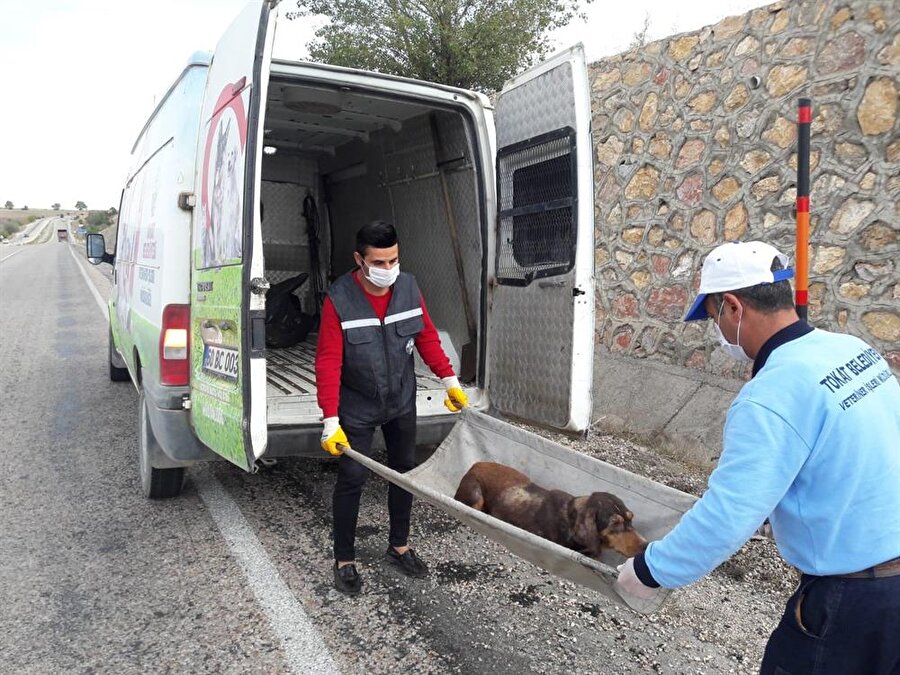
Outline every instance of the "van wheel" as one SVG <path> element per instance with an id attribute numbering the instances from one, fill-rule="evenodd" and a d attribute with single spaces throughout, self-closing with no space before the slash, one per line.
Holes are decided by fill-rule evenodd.
<path id="1" fill-rule="evenodd" d="M 130 381 L 129 373 L 127 368 L 121 368 L 114 365 L 113 358 L 115 350 L 111 329 L 109 330 L 108 345 L 109 377 L 111 381 L 119 382 L 126 381 Z"/>
<path id="2" fill-rule="evenodd" d="M 139 430 L 139 466 L 142 491 L 146 498 L 157 499 L 176 497 L 181 493 L 184 477 L 184 468 L 154 468 L 151 464 L 151 459 L 154 453 L 159 450 L 157 441 L 151 428 L 147 404 L 142 393 L 139 402 L 140 407 Z"/>

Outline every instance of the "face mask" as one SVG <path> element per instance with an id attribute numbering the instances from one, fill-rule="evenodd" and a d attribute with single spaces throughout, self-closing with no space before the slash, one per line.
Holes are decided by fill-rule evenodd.
<path id="1" fill-rule="evenodd" d="M 363 268 L 365 276 L 372 284 L 380 288 L 387 288 L 393 285 L 399 276 L 400 271 L 400 267 L 399 263 L 387 270 L 368 266 L 363 263 Z"/>
<path id="2" fill-rule="evenodd" d="M 737 332 L 737 344 L 730 344 L 721 330 L 719 323 L 724 305 L 724 300 L 722 301 L 717 319 L 714 325 L 720 345 L 728 356 L 742 362 L 751 362 L 752 360 L 746 353 L 739 343 L 741 322 L 742 322 L 742 315 L 739 321 Z"/>

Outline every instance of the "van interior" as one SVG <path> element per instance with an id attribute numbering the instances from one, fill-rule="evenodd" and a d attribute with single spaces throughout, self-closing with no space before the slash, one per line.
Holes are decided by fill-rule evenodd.
<path id="1" fill-rule="evenodd" d="M 375 218 L 393 223 L 399 233 L 401 269 L 415 275 L 446 352 L 464 385 L 476 385 L 484 270 L 483 219 L 475 134 L 462 108 L 452 109 L 444 104 L 297 80 L 275 61 L 272 66 L 265 110 L 261 195 L 263 248 L 266 278 L 272 285 L 308 273 L 309 277 L 295 292 L 306 315 L 318 314 L 327 284 L 352 268 L 356 230 Z M 293 346 L 267 349 L 267 406 L 270 425 L 291 425 L 320 419 L 316 398 L 314 364 L 317 335 L 315 331 Z M 416 353 L 419 415 L 442 411 L 443 388 Z"/>

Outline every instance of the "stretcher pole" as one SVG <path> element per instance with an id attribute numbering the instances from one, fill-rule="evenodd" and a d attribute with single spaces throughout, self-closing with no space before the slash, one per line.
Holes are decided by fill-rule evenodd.
<path id="1" fill-rule="evenodd" d="M 810 148 L 811 102 L 809 98 L 800 98 L 798 108 L 798 143 L 797 166 L 796 229 L 795 307 L 799 317 L 805 321 L 808 317 L 809 226 L 810 220 L 809 204 L 810 184 Z"/>

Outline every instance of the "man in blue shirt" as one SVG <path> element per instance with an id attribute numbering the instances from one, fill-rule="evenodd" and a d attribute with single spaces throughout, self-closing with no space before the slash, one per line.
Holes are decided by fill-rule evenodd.
<path id="1" fill-rule="evenodd" d="M 722 455 L 703 496 L 670 533 L 619 567 L 618 590 L 633 600 L 653 598 L 660 587 L 673 588 L 690 584 L 712 571 L 743 545 L 768 516 L 781 556 L 803 573 L 798 589 L 788 601 L 782 620 L 769 639 L 761 667 L 761 673 L 896 674 L 900 669 L 900 386 L 881 354 L 856 337 L 814 329 L 798 318 L 793 305 L 786 257 L 764 242 L 725 243 L 712 251 L 703 262 L 699 294 L 684 320 L 713 319 L 720 343 L 732 357 L 753 362 L 752 379 L 744 385 L 727 412 Z"/>

